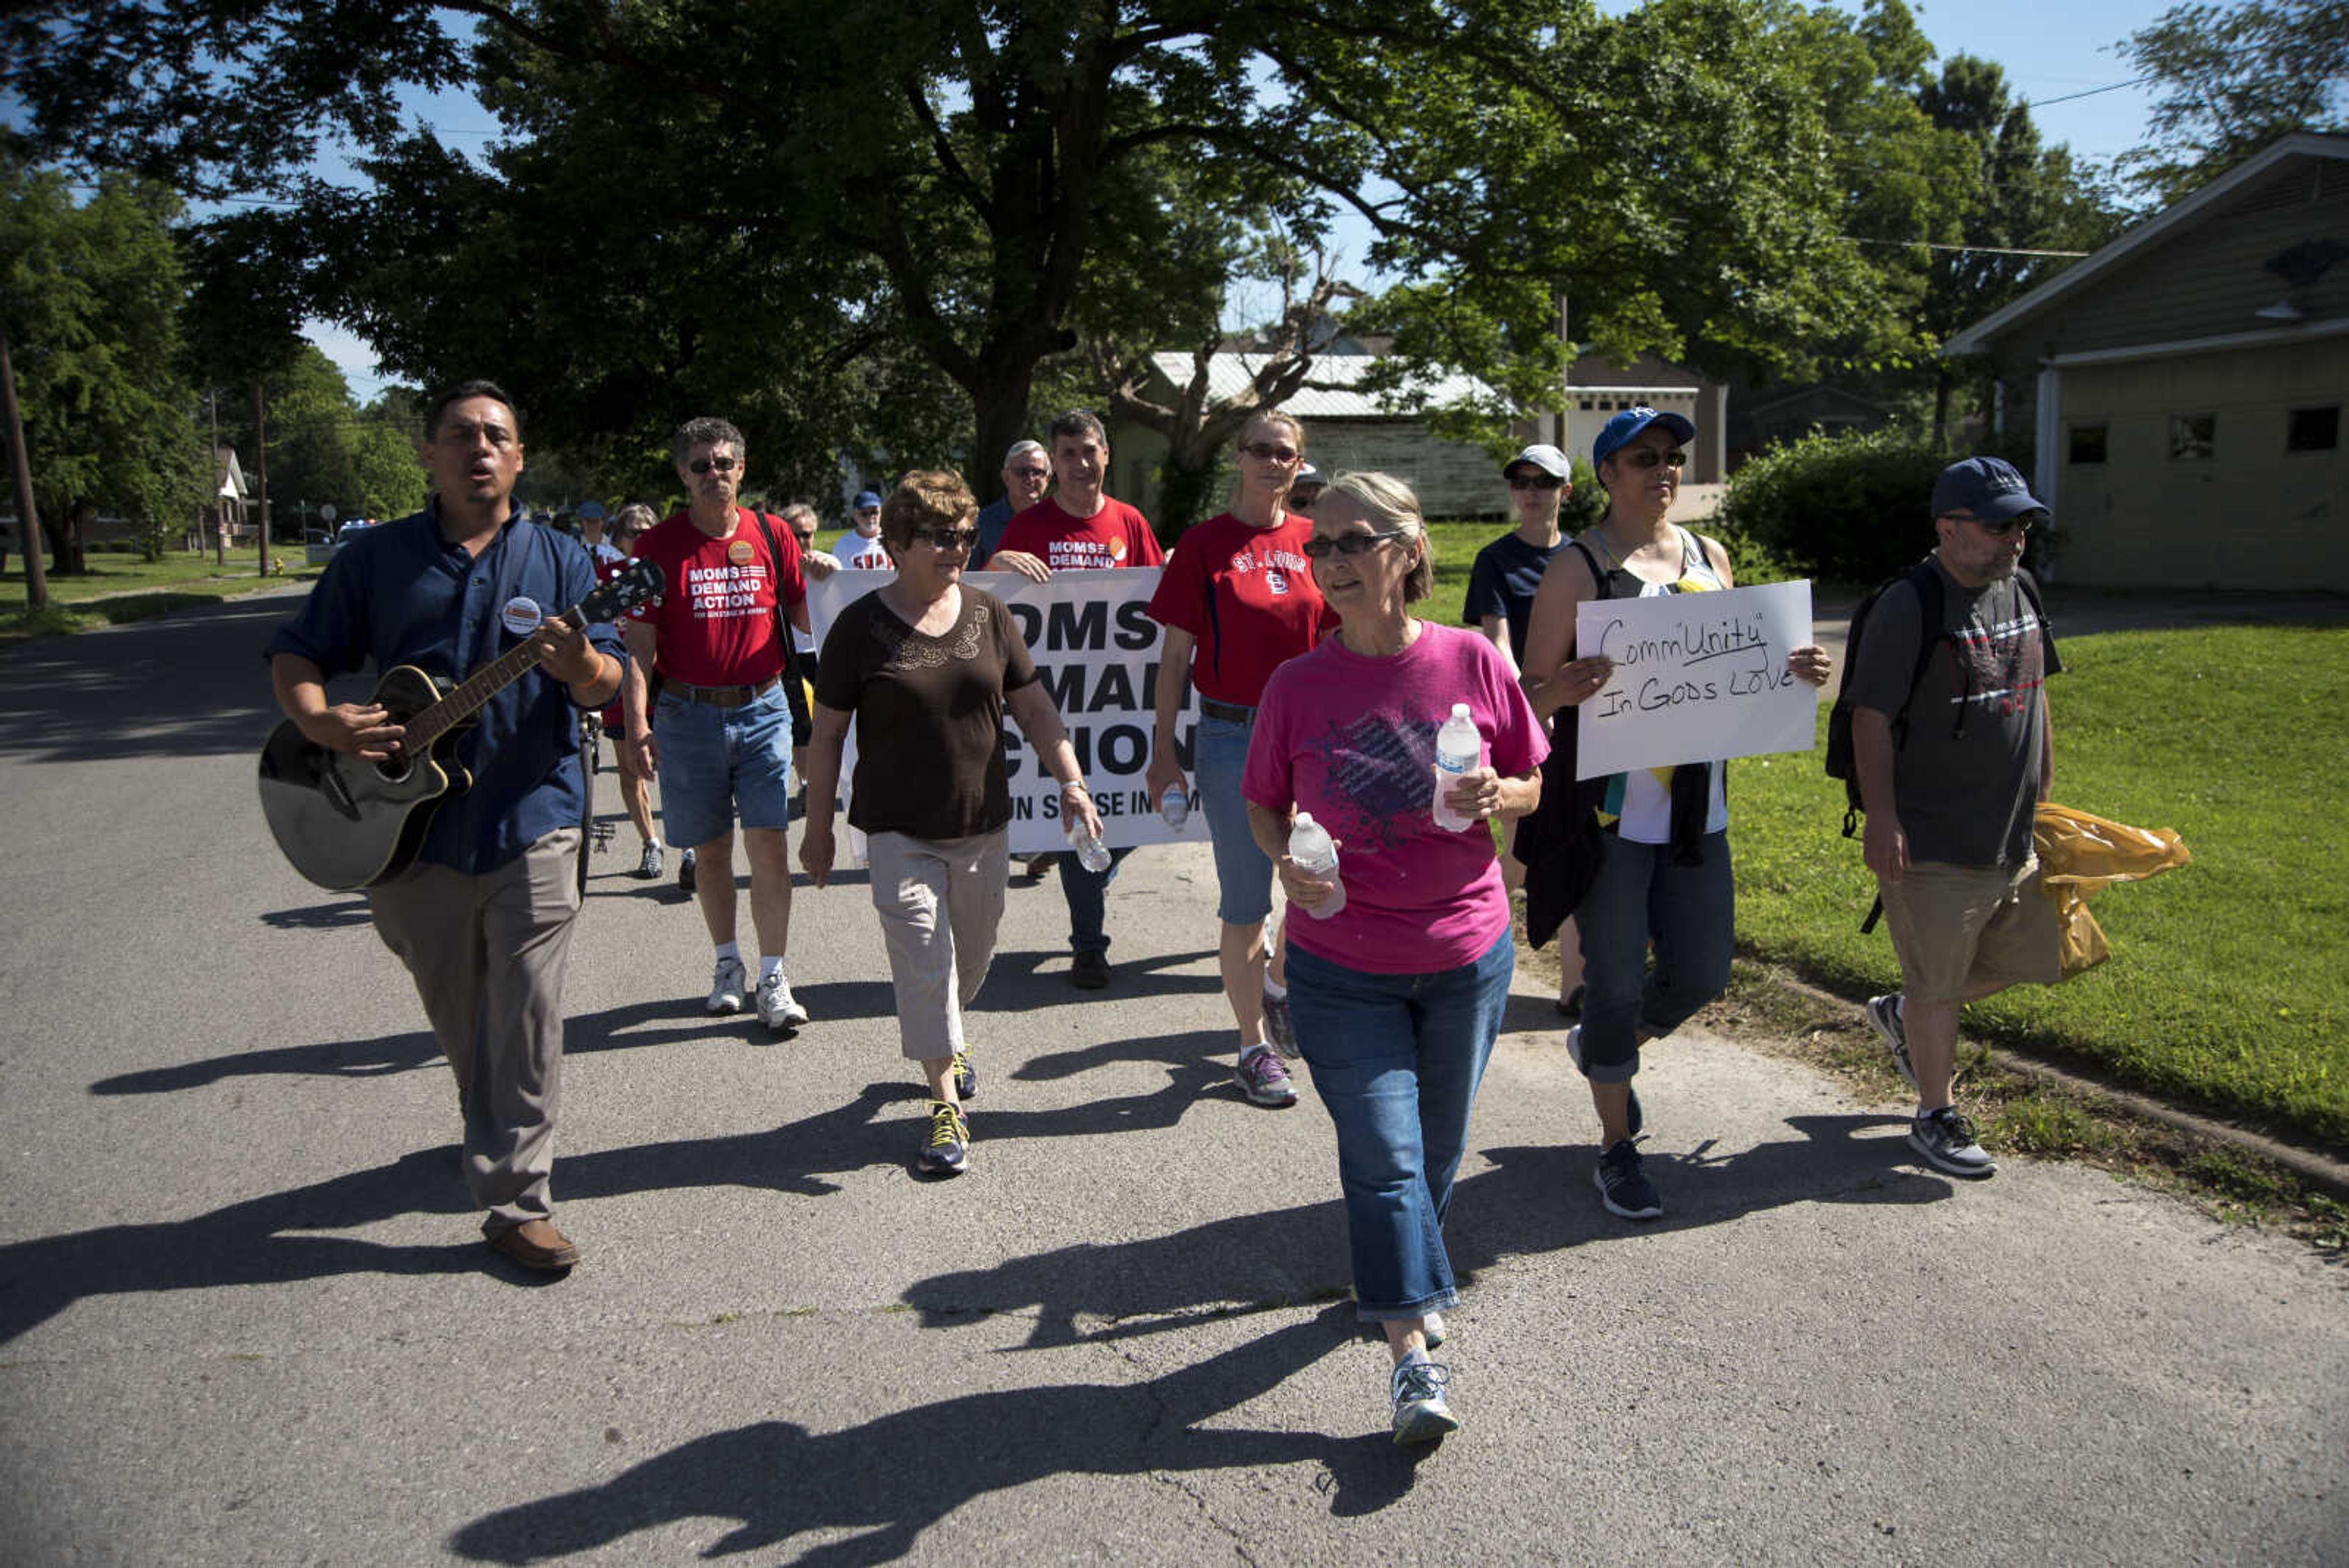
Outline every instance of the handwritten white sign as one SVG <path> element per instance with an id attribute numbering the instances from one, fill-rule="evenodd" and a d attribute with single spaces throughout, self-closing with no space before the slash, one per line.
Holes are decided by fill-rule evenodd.
<path id="1" fill-rule="evenodd" d="M 1617 662 L 1609 683 L 1578 709 L 1578 777 L 1589 778 L 1641 768 L 1814 748 L 1816 691 L 1786 670 L 1787 652 L 1812 640 L 1811 584 L 1798 581 L 1726 590 L 1586 601 L 1578 609 L 1575 649 L 1579 657 L 1605 655 Z"/>
<path id="2" fill-rule="evenodd" d="M 965 580 L 1002 598 L 1021 630 L 1044 685 L 1061 716 L 1103 824 L 1105 843 L 1113 847 L 1206 837 L 1206 819 L 1195 794 L 1190 815 L 1180 832 L 1167 827 L 1146 787 L 1153 729 L 1152 701 L 1163 638 L 1146 608 L 1162 576 L 1159 567 L 1059 571 L 1042 584 L 1013 572 L 973 573 Z M 1067 849 L 1058 789 L 1007 711 L 1003 731 L 1012 814 L 1009 845 L 1015 854 Z M 809 587 L 809 612 L 819 648 L 834 616 L 889 578 L 886 573 L 842 571 Z M 1195 787 L 1192 749 L 1195 701 L 1187 687 L 1177 718 L 1177 756 Z M 851 723 L 839 787 L 843 821 L 855 764 L 855 726 Z M 862 862 L 861 836 L 851 846 L 853 858 Z"/>

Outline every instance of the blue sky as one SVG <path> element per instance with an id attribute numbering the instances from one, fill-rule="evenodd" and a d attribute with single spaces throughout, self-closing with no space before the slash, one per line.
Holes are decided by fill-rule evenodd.
<path id="1" fill-rule="evenodd" d="M 1920 5 L 1911 2 L 1920 27 L 1942 56 L 1967 53 L 2001 63 L 2016 95 L 2033 101 L 2035 119 L 2045 141 L 2065 143 L 2080 157 L 2104 163 L 2137 144 L 2145 128 L 2151 99 L 2142 88 L 2091 92 L 2127 81 L 2132 73 L 2113 47 L 2135 30 L 2149 26 L 2169 7 L 2166 0 L 1972 0 Z M 432 123 L 452 146 L 477 147 L 497 128 L 491 117 L 469 98 L 444 95 L 411 100 L 411 113 Z M 347 333 L 323 322 L 312 324 L 310 337 L 343 369 L 356 396 L 367 400 L 382 389 L 371 349 Z M 1366 230 L 1340 236 L 1340 247 L 1357 259 L 1366 247 Z M 1600 0 L 1602 9 L 1616 16 L 1636 8 L 1631 0 Z"/>

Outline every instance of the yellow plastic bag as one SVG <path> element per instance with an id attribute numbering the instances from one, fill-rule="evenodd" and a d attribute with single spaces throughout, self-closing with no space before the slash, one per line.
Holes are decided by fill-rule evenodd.
<path id="1" fill-rule="evenodd" d="M 2091 895 L 2116 882 L 2141 880 L 2190 862 L 2190 853 L 2174 830 L 2135 828 L 2053 803 L 2041 803 L 2036 809 L 2033 836 L 2041 888 L 2054 906 L 2058 922 L 2063 978 L 2066 979 L 2103 962 L 2110 955 L 2106 939 L 2086 906 Z"/>

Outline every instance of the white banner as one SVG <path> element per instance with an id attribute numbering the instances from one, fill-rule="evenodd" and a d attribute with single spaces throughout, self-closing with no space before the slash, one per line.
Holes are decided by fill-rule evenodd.
<path id="1" fill-rule="evenodd" d="M 1145 784 L 1154 723 L 1152 706 L 1162 629 L 1146 613 L 1162 570 L 1148 568 L 1058 571 L 1043 584 L 1009 571 L 973 573 L 965 580 L 1002 598 L 1023 633 L 1043 684 L 1061 715 L 1103 823 L 1105 842 L 1112 847 L 1206 838 L 1206 816 L 1197 807 L 1192 750 L 1196 696 L 1187 689 L 1177 719 L 1177 754 L 1195 793 L 1193 809 L 1181 832 L 1167 828 Z M 1017 854 L 1065 849 L 1068 842 L 1058 816 L 1061 793 L 1007 711 L 1003 731 L 1011 805 L 1010 847 Z M 833 618 L 846 606 L 889 580 L 891 573 L 845 570 L 809 586 L 809 613 L 819 649 Z M 843 824 L 854 776 L 856 735 L 851 722 L 840 786 Z M 862 864 L 861 835 L 851 853 Z"/>
<path id="2" fill-rule="evenodd" d="M 1576 633 L 1577 656 L 1613 658 L 1617 664 L 1608 684 L 1578 708 L 1578 777 L 1589 778 L 1637 769 L 1815 748 L 1817 692 L 1785 669 L 1789 650 L 1813 641 L 1810 582 L 1795 581 L 1727 590 L 1587 601 L 1578 607 Z"/>

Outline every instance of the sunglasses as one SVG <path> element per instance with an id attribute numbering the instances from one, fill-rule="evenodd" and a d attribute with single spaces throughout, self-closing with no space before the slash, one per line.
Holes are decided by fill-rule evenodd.
<path id="1" fill-rule="evenodd" d="M 733 471 L 738 465 L 738 459 L 730 455 L 719 454 L 694 460 L 688 464 L 689 471 L 698 475 L 704 474 L 713 471 L 723 473 Z"/>
<path id="2" fill-rule="evenodd" d="M 2025 513 L 2006 519 L 2002 522 L 1993 523 L 1965 514 L 1955 514 L 1993 536 L 2004 536 L 2012 535 L 2027 534 L 2033 521 L 2033 514 Z"/>
<path id="3" fill-rule="evenodd" d="M 978 538 L 978 531 L 975 528 L 932 527 L 913 529 L 910 535 L 912 541 L 918 544 L 926 544 L 939 551 L 960 547 L 967 550 L 974 547 Z"/>
<path id="4" fill-rule="evenodd" d="M 1242 444 L 1240 451 L 1250 457 L 1286 464 L 1297 461 L 1300 454 L 1295 447 L 1266 442 L 1249 442 Z"/>
<path id="5" fill-rule="evenodd" d="M 1513 490 L 1557 491 L 1564 485 L 1565 481 L 1556 476 L 1546 474 L 1517 474 L 1507 477 L 1508 487 Z"/>
<path id="6" fill-rule="evenodd" d="M 1333 556 L 1356 556 L 1367 554 L 1381 544 L 1404 537 L 1404 531 L 1398 529 L 1330 536 L 1317 536 L 1303 542 L 1302 551 L 1309 558 L 1319 560 Z"/>
<path id="7" fill-rule="evenodd" d="M 1035 468 L 1019 468 L 1007 471 L 1009 476 L 1034 482 L 1047 480 L 1050 476 L 1050 469 L 1041 467 Z"/>
<path id="8" fill-rule="evenodd" d="M 1621 461 L 1639 469 L 1653 469 L 1661 464 L 1678 469 L 1684 467 L 1688 454 L 1681 449 L 1636 448 L 1620 453 Z"/>

